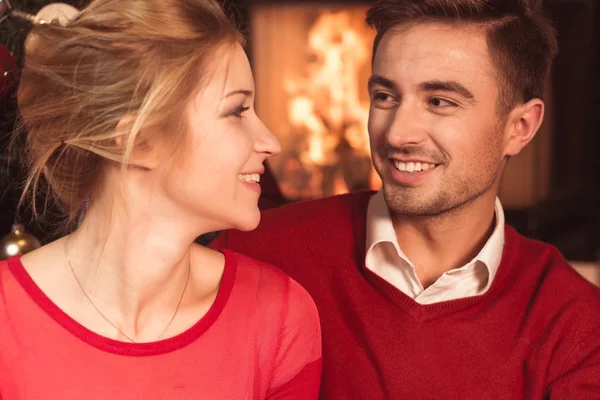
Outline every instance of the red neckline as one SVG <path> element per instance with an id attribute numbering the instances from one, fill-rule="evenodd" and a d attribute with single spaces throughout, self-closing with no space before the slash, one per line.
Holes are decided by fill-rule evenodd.
<path id="1" fill-rule="evenodd" d="M 90 330 L 72 318 L 56 305 L 41 289 L 30 276 L 20 261 L 20 256 L 15 256 L 8 259 L 8 265 L 10 270 L 27 294 L 52 318 L 69 332 L 83 341 L 101 350 L 114 354 L 130 356 L 153 356 L 168 353 L 183 348 L 197 339 L 212 326 L 222 312 L 230 296 L 234 285 L 237 269 L 237 259 L 235 253 L 224 249 L 219 250 L 225 257 L 225 266 L 219 289 L 216 298 L 206 314 L 191 327 L 182 333 L 170 338 L 154 342 L 142 343 L 132 343 L 119 341 L 102 336 Z"/>

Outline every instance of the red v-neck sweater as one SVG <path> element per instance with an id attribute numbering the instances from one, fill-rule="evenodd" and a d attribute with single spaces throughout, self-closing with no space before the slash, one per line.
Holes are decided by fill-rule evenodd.
<path id="1" fill-rule="evenodd" d="M 554 247 L 522 237 L 513 229 L 507 226 L 502 262 L 489 291 L 483 295 L 422 306 L 364 267 L 366 209 L 371 192 L 357 193 L 292 205 L 265 212 L 258 230 L 247 233 L 232 231 L 220 236 L 211 246 L 228 248 L 277 265 L 306 288 L 317 304 L 322 324 L 324 369 L 321 390 L 321 399 L 379 400 L 384 399 L 571 399 L 575 400 L 600 399 L 600 290 L 579 276 Z"/>

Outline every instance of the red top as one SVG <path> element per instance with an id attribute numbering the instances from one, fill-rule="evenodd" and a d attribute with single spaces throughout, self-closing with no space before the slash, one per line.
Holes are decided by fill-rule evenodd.
<path id="1" fill-rule="evenodd" d="M 593 400 L 600 399 L 600 290 L 580 276 L 552 246 L 522 237 L 514 229 L 507 227 L 501 265 L 489 290 L 483 295 L 422 306 L 364 266 L 366 213 L 370 192 L 359 193 L 292 205 L 264 212 L 259 228 L 251 233 L 232 232 L 217 239 L 215 246 L 225 246 L 277 265 L 307 289 L 317 304 L 323 329 L 323 366 L 322 399 L 359 400 L 412 399 Z"/>
<path id="2" fill-rule="evenodd" d="M 23 267 L 18 257 L 0 262 L 0 399 L 7 400 L 51 399 L 142 399 L 146 400 L 159 399 L 316 399 L 319 389 L 321 366 L 321 346 L 318 316 L 313 302 L 304 289 L 274 267 L 228 251 L 223 251 L 226 261 L 224 273 L 216 300 L 204 317 L 186 331 L 174 337 L 151 343 L 127 343 L 106 338 L 85 328 L 62 311 L 42 292 Z"/>

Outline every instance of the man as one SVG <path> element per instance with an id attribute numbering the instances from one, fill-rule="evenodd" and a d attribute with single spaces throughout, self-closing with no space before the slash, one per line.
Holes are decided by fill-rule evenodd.
<path id="1" fill-rule="evenodd" d="M 369 127 L 373 162 L 384 184 L 381 193 L 361 192 L 292 205 L 266 212 L 258 229 L 251 233 L 229 232 L 219 237 L 211 246 L 229 248 L 269 262 L 281 268 L 310 292 L 319 308 L 323 333 L 324 372 L 321 393 L 324 399 L 600 399 L 600 291 L 577 274 L 554 247 L 522 237 L 504 223 L 503 210 L 497 196 L 502 171 L 509 157 L 517 155 L 533 138 L 544 117 L 543 89 L 557 46 L 554 31 L 542 14 L 539 2 L 531 0 L 386 0 L 377 2 L 368 12 L 367 22 L 377 30 L 369 89 L 371 100 Z"/>

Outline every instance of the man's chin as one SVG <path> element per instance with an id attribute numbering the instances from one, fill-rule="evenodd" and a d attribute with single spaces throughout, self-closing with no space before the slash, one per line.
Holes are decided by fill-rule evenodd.
<path id="1" fill-rule="evenodd" d="M 437 217 L 451 210 L 453 207 L 442 199 L 434 199 L 424 194 L 418 193 L 421 191 L 406 190 L 406 188 L 389 188 L 384 187 L 384 197 L 387 205 L 391 213 L 395 215 L 418 218 L 419 217 Z"/>

